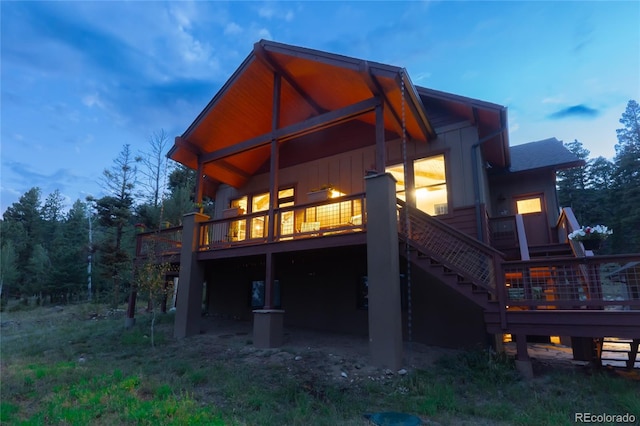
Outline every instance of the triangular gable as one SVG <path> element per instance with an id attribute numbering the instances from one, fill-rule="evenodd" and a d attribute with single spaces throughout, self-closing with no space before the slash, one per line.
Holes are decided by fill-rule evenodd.
<path id="1" fill-rule="evenodd" d="M 412 139 L 425 142 L 435 135 L 427 118 L 425 110 L 415 88 L 403 68 L 263 40 L 255 44 L 254 49 L 181 137 L 176 138 L 176 143 L 169 153 L 169 157 L 195 170 L 204 158 L 203 173 L 213 179 L 237 187 L 242 186 L 269 158 L 273 125 L 274 73 L 281 75 L 279 123 L 276 128 L 290 130 L 279 132 L 282 140 L 292 140 L 307 133 L 340 124 L 340 119 L 331 116 L 332 112 L 345 114 L 345 121 L 354 119 L 371 126 L 376 126 L 371 99 L 377 96 L 384 104 L 384 132 L 392 132 L 399 138 L 401 134 L 402 108 L 404 102 L 406 131 Z M 296 124 L 317 118 L 319 123 L 317 128 L 297 131 Z M 404 85 L 404 100 L 401 94 Z"/>
<path id="2" fill-rule="evenodd" d="M 440 129 L 445 129 L 450 125 L 465 121 L 477 126 L 479 139 L 484 158 L 492 167 L 508 167 L 510 163 L 509 138 L 507 123 L 507 110 L 504 106 L 480 100 L 426 88 L 418 87 L 417 90 L 426 108 L 429 119 L 437 134 Z"/>

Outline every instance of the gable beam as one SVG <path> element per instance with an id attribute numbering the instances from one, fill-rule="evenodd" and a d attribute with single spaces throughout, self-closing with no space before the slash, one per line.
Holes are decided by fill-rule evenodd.
<path id="1" fill-rule="evenodd" d="M 228 171 L 229 172 L 239 176 L 245 180 L 251 177 L 251 175 L 239 168 L 230 163 L 225 160 L 218 160 L 216 163 L 219 167 Z"/>
<path id="2" fill-rule="evenodd" d="M 201 149 L 197 146 L 186 139 L 182 137 L 178 136 L 179 137 L 175 137 L 175 145 L 180 148 L 184 149 L 192 154 L 197 157 L 201 155 L 202 153 Z"/>
<path id="3" fill-rule="evenodd" d="M 372 97 L 343 108 L 338 109 L 276 130 L 242 142 L 205 154 L 201 155 L 200 160 L 204 163 L 211 162 L 270 144 L 273 139 L 283 142 L 287 140 L 344 122 L 366 113 L 372 112 L 380 103 L 380 99 L 376 97 Z"/>
<path id="4" fill-rule="evenodd" d="M 327 111 L 314 101 L 310 95 L 303 89 L 289 73 L 272 60 L 268 53 L 260 43 L 255 43 L 254 48 L 254 52 L 257 58 L 259 58 L 265 65 L 271 69 L 273 73 L 281 76 L 314 110 L 318 114 L 326 113 Z"/>
<path id="5" fill-rule="evenodd" d="M 401 138 L 402 136 L 402 120 L 395 109 L 394 109 L 376 77 L 370 71 L 368 62 L 364 61 L 360 73 L 363 77 L 368 87 L 375 96 L 380 96 L 384 103 L 386 108 L 392 115 L 394 119 L 392 121 L 396 131 Z M 411 135 L 405 130 L 408 137 L 411 140 Z"/>
<path id="6" fill-rule="evenodd" d="M 402 84 L 401 79 L 405 79 L 405 94 L 406 104 L 416 118 L 416 121 L 426 139 L 428 140 L 435 136 L 435 133 L 431 127 L 431 124 L 429 123 L 424 111 L 420 111 L 416 103 L 416 99 L 420 99 L 413 85 L 410 81 L 407 75 L 404 72 L 396 78 L 398 85 Z"/>

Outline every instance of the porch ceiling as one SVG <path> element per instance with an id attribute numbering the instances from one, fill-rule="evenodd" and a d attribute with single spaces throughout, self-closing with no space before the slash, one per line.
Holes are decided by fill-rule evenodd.
<path id="1" fill-rule="evenodd" d="M 195 170 L 198 166 L 198 156 L 205 159 L 204 173 L 213 180 L 240 187 L 269 159 L 272 124 L 274 73 L 281 74 L 280 116 L 277 128 L 282 129 L 342 108 L 348 113 L 349 107 L 361 103 L 363 108 L 371 108 L 367 101 L 377 96 L 384 105 L 384 127 L 387 135 L 400 136 L 402 107 L 401 82 L 404 78 L 405 94 L 406 129 L 411 138 L 425 142 L 435 136 L 416 90 L 402 68 L 262 40 L 254 45 L 254 49 L 181 137 L 177 138 L 169 157 Z M 375 126 L 375 113 L 352 113 L 354 126 Z M 297 139 L 309 134 L 308 130 L 296 129 L 287 138 L 287 144 L 295 144 Z M 335 119 L 331 122 L 323 121 L 313 131 L 323 130 L 341 122 Z M 335 140 L 328 138 L 323 142 L 328 153 L 334 151 Z M 238 144 L 247 148 L 238 149 Z"/>

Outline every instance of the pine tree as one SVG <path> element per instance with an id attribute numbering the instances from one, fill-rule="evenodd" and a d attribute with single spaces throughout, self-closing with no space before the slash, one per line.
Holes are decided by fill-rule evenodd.
<path id="1" fill-rule="evenodd" d="M 619 212 L 614 218 L 615 231 L 613 238 L 616 245 L 623 252 L 640 252 L 640 105 L 634 100 L 630 100 L 620 120 L 624 127 L 616 130 L 619 143 L 615 146 L 616 154 L 614 159 L 615 167 L 613 195 Z"/>

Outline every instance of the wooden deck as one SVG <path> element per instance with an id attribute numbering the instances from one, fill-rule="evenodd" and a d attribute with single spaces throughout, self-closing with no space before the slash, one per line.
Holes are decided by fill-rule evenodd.
<path id="1" fill-rule="evenodd" d="M 547 257 L 526 261 L 506 261 L 501 252 L 414 208 L 408 207 L 410 233 L 406 233 L 405 204 L 398 200 L 399 242 L 410 246 L 412 263 L 432 273 L 436 267 L 441 273 L 443 281 L 484 308 L 487 331 L 494 334 L 563 335 L 594 338 L 608 336 L 636 339 L 640 338 L 640 254 L 617 256 L 589 256 L 583 250 L 582 257 Z M 198 260 L 219 259 L 359 245 L 366 245 L 366 214 L 364 194 L 357 194 L 318 202 L 276 209 L 270 215 L 267 211 L 199 223 Z M 181 247 L 181 228 L 177 227 L 138 235 L 137 256 L 143 258 L 152 252 L 163 258 L 179 259 Z M 267 231 L 270 221 L 275 224 L 270 238 Z"/>

